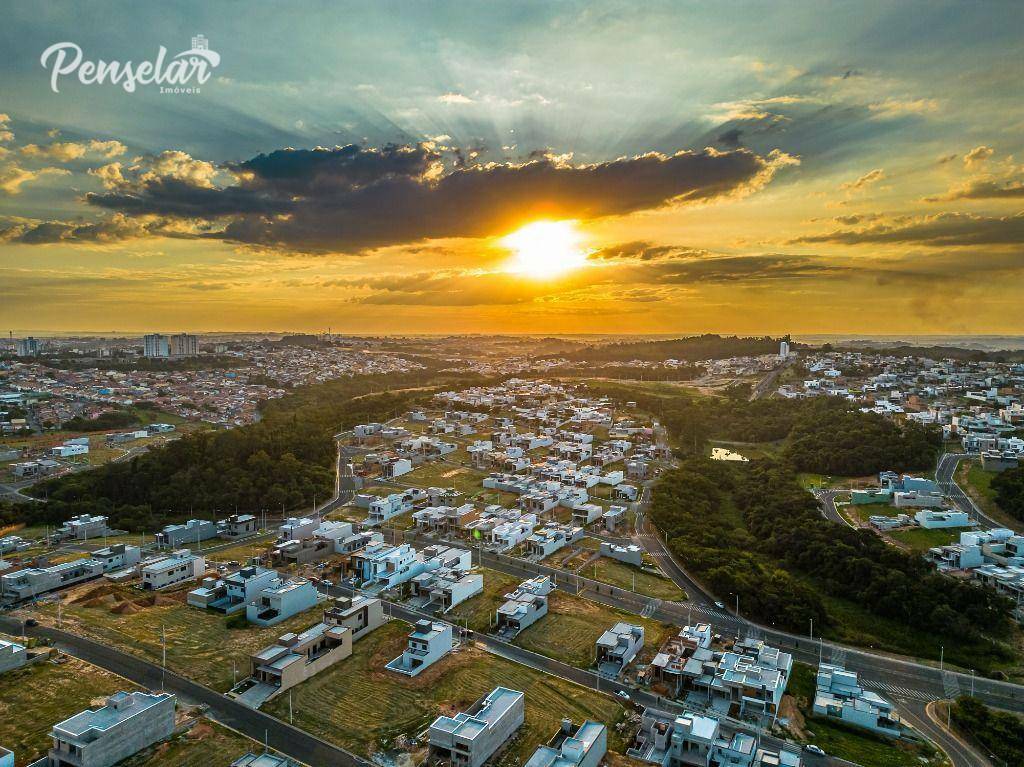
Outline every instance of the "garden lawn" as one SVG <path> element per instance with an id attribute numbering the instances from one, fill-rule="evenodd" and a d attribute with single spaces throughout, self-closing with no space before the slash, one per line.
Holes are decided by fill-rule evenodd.
<path id="1" fill-rule="evenodd" d="M 633 590 L 635 575 L 635 592 L 651 597 L 669 601 L 678 601 L 686 599 L 686 594 L 668 578 L 613 559 L 602 557 L 581 571 L 580 575 L 598 580 L 626 590 Z"/>
<path id="2" fill-rule="evenodd" d="M 468 496 L 483 492 L 482 481 L 487 475 L 483 472 L 473 468 L 460 466 L 444 461 L 434 461 L 418 465 L 409 473 L 397 478 L 398 483 L 405 483 L 423 488 L 432 487 L 452 487 Z"/>
<path id="3" fill-rule="evenodd" d="M 515 644 L 524 648 L 581 668 L 588 668 L 593 665 L 596 651 L 595 644 L 600 635 L 618 622 L 624 622 L 643 626 L 645 630 L 645 642 L 644 649 L 638 658 L 652 656 L 669 635 L 677 630 L 672 626 L 624 612 L 566 593 L 555 591 L 549 597 L 549 613 L 515 637 Z"/>
<path id="4" fill-rule="evenodd" d="M 324 739 L 365 755 L 391 747 L 397 735 L 419 736 L 440 713 L 453 714 L 464 709 L 499 685 L 526 693 L 526 721 L 498 764 L 523 764 L 539 743 L 547 741 L 556 731 L 562 718 L 570 717 L 577 723 L 588 717 L 608 724 L 609 749 L 621 753 L 625 745 L 612 727 L 623 715 L 623 708 L 610 697 L 498 657 L 475 647 L 462 647 L 412 679 L 383 669 L 385 664 L 402 653 L 410 626 L 394 619 L 356 643 L 352 656 L 293 689 L 294 724 Z M 264 710 L 282 719 L 288 719 L 288 695 L 284 695 L 264 706 Z"/>
<path id="5" fill-rule="evenodd" d="M 52 744 L 49 734 L 53 725 L 93 705 L 101 705 L 104 698 L 117 691 L 138 689 L 131 682 L 77 659 L 69 658 L 66 662 L 58 664 L 43 661 L 0 675 L 0 745 L 14 751 L 19 767 L 43 756 Z"/>
<path id="6" fill-rule="evenodd" d="M 120 763 L 118 767 L 210 767 L 231 764 L 247 752 L 263 753 L 263 745 L 237 732 L 206 718 L 200 718 L 189 730 L 166 741 L 155 745 Z"/>
<path id="7" fill-rule="evenodd" d="M 959 540 L 961 529 L 937 529 L 911 528 L 913 529 L 889 531 L 888 535 L 907 546 L 912 550 L 923 553 L 931 548 L 950 544 Z"/>
<path id="8" fill-rule="evenodd" d="M 63 628 L 157 663 L 161 662 L 161 631 L 166 634 L 167 668 L 222 693 L 233 685 L 232 660 L 236 665 L 239 680 L 248 672 L 250 654 L 270 644 L 280 636 L 291 631 L 298 632 L 318 622 L 322 616 L 322 607 L 316 607 L 274 626 L 265 628 L 249 625 L 244 628 L 228 629 L 225 616 L 185 605 L 185 590 L 173 593 L 153 595 L 128 586 L 94 582 L 74 590 L 63 604 Z M 40 607 L 41 614 L 50 622 L 56 622 L 56 605 L 48 604 Z"/>

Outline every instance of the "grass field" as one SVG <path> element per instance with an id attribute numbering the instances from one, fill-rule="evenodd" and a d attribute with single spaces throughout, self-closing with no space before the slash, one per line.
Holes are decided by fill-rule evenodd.
<path id="1" fill-rule="evenodd" d="M 265 554 L 274 540 L 273 536 L 267 536 L 259 539 L 246 541 L 234 546 L 206 554 L 206 560 L 217 562 L 237 561 L 245 565 L 252 557 L 260 557 Z"/>
<path id="2" fill-rule="evenodd" d="M 230 764 L 247 752 L 262 753 L 262 744 L 206 718 L 200 718 L 189 730 L 165 742 L 159 743 L 120 763 L 118 767 L 210 767 Z"/>
<path id="3" fill-rule="evenodd" d="M 909 743 L 885 738 L 819 717 L 808 717 L 805 723 L 810 735 L 809 741 L 814 743 L 831 755 L 859 764 L 874 767 L 924 767 L 929 764 L 938 767 L 946 763 L 944 757 L 930 745 Z"/>
<path id="4" fill-rule="evenodd" d="M 423 464 L 414 468 L 412 472 L 398 478 L 398 481 L 423 488 L 432 487 L 453 487 L 460 492 L 470 495 L 474 495 L 484 490 L 481 483 L 486 474 L 474 468 L 458 466 L 445 462 L 435 461 Z"/>
<path id="5" fill-rule="evenodd" d="M 95 704 L 101 704 L 103 698 L 117 691 L 137 689 L 133 684 L 122 678 L 73 658 L 61 664 L 42 662 L 0 675 L 0 745 L 14 751 L 19 767 L 43 756 L 52 743 L 48 735 L 53 725 Z"/>
<path id="6" fill-rule="evenodd" d="M 831 755 L 866 766 L 893 767 L 923 767 L 927 765 L 942 765 L 942 757 L 931 747 L 906 743 L 901 743 L 832 721 L 812 714 L 810 709 L 815 689 L 815 668 L 799 662 L 794 664 L 791 677 L 787 686 L 787 694 L 793 697 L 805 719 L 806 737 L 800 738 L 803 742 L 814 743 Z"/>
<path id="7" fill-rule="evenodd" d="M 526 721 L 500 764 L 522 764 L 539 743 L 549 740 L 565 716 L 578 722 L 587 717 L 609 724 L 609 749 L 622 753 L 623 743 L 611 726 L 623 716 L 623 709 L 612 698 L 514 663 L 472 646 L 460 649 L 413 679 L 383 670 L 384 664 L 400 654 L 405 646 L 409 625 L 395 619 L 356 643 L 353 656 L 293 689 L 294 724 L 320 737 L 363 754 L 389 749 L 397 736 L 418 737 L 439 714 L 463 710 L 499 684 L 526 693 Z M 266 705 L 265 710 L 287 721 L 288 702 L 286 694 Z"/>
<path id="8" fill-rule="evenodd" d="M 640 625 L 645 628 L 645 647 L 638 658 L 650 657 L 668 636 L 675 631 L 674 627 L 617 610 L 582 598 L 556 591 L 549 596 L 549 611 L 547 615 L 526 629 L 516 638 L 515 643 L 524 648 L 582 668 L 593 666 L 595 655 L 595 643 L 601 634 L 619 621 Z"/>
<path id="9" fill-rule="evenodd" d="M 184 603 L 184 591 L 154 597 L 129 586 L 109 584 L 90 584 L 75 590 L 63 605 L 63 629 L 83 634 L 109 645 L 159 663 L 161 659 L 161 629 L 166 632 L 167 668 L 221 692 L 228 690 L 233 684 L 232 659 L 236 663 L 240 679 L 247 672 L 250 655 L 289 631 L 300 631 L 317 622 L 321 616 L 321 608 L 315 608 L 269 628 L 248 627 L 228 630 L 225 617 L 188 606 Z M 56 617 L 56 605 L 49 604 L 39 608 L 51 623 Z"/>
<path id="10" fill-rule="evenodd" d="M 1001 510 L 995 499 L 995 493 L 991 487 L 991 482 L 997 473 L 985 471 L 978 460 L 960 461 L 955 477 L 956 481 L 981 509 L 986 514 L 1003 525 L 1012 529 L 1021 521 Z"/>
<path id="11" fill-rule="evenodd" d="M 686 594 L 667 577 L 657 575 L 613 559 L 602 557 L 579 573 L 629 591 L 633 589 L 635 575 L 635 592 L 654 598 L 671 601 L 678 601 L 686 598 Z"/>
<path id="12" fill-rule="evenodd" d="M 504 595 L 515 589 L 524 579 L 485 568 L 480 568 L 484 578 L 483 592 L 446 613 L 445 618 L 452 622 L 467 626 L 474 631 L 488 632 L 491 628 L 496 610 L 505 600 Z"/>
<path id="13" fill-rule="evenodd" d="M 961 530 L 957 529 L 936 529 L 914 528 L 913 529 L 892 531 L 888 533 L 891 537 L 907 546 L 913 551 L 924 552 L 933 547 L 946 545 L 958 541 Z"/>
<path id="14" fill-rule="evenodd" d="M 852 518 L 856 518 L 866 523 L 871 516 L 875 516 L 896 517 L 902 511 L 895 507 L 886 503 L 854 504 L 850 503 L 841 507 L 842 511 L 848 516 Z"/>

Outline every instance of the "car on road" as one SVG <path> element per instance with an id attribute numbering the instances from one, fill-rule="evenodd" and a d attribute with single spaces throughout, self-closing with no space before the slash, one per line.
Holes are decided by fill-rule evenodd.
<path id="1" fill-rule="evenodd" d="M 630 701 L 630 695 L 624 690 L 620 690 L 615 691 L 615 695 L 625 701 Z"/>
<path id="2" fill-rule="evenodd" d="M 27 627 L 35 627 L 39 625 L 38 620 L 33 618 L 29 618 L 24 621 L 24 625 Z"/>
<path id="3" fill-rule="evenodd" d="M 803 747 L 805 751 L 818 756 L 826 756 L 825 751 L 818 746 L 814 744 L 807 744 Z"/>
<path id="4" fill-rule="evenodd" d="M 725 604 L 719 601 L 717 601 L 713 603 L 715 607 L 721 610 L 725 610 Z"/>

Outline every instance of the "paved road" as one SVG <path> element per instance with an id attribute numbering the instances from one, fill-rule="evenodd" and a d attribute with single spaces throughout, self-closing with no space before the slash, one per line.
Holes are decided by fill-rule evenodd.
<path id="1" fill-rule="evenodd" d="M 920 702 L 898 701 L 902 720 L 944 750 L 954 767 L 992 767 L 992 763 L 972 747 L 948 731 L 942 722 L 936 722 L 933 704 L 925 704 Z"/>
<path id="2" fill-rule="evenodd" d="M 768 373 L 766 377 L 759 382 L 754 388 L 749 398 L 752 401 L 770 395 L 773 391 L 776 380 L 786 367 L 791 363 L 791 359 L 781 361 L 781 364 Z"/>
<path id="3" fill-rule="evenodd" d="M 723 616 L 720 611 L 706 617 L 719 631 L 752 633 L 793 654 L 796 659 L 816 666 L 820 656 L 826 660 L 841 656 L 847 668 L 858 672 L 866 683 L 873 684 L 882 694 L 906 691 L 923 700 L 932 700 L 945 698 L 944 675 L 937 667 L 905 658 L 900 658 L 792 634 L 754 623 L 733 615 Z M 1024 686 L 979 677 L 974 680 L 976 697 L 990 705 L 1015 711 L 1024 711 Z M 688 605 L 662 603 L 653 615 L 657 618 L 677 622 L 681 613 L 685 614 Z M 663 555 L 658 564 L 672 562 L 675 566 L 666 569 L 666 573 L 675 581 L 675 573 L 683 570 L 658 536 L 646 543 L 662 546 Z M 970 689 L 972 675 L 947 671 L 945 676 L 956 680 L 961 689 Z M 621 609 L 629 609 L 628 604 L 621 604 Z M 682 588 L 685 582 L 678 582 Z"/>
<path id="4" fill-rule="evenodd" d="M 715 607 L 711 597 L 683 569 L 658 536 L 643 539 L 648 549 L 662 548 L 658 560 L 668 575 L 691 595 L 688 602 L 668 602 L 654 599 L 559 569 L 509 556 L 477 550 L 477 558 L 481 565 L 519 577 L 547 574 L 564 590 L 580 594 L 594 601 L 622 610 L 676 625 L 702 620 L 709 621 L 719 633 L 757 636 L 792 654 L 796 660 L 816 666 L 821 659 L 842 662 L 845 667 L 860 674 L 864 683 L 883 694 L 899 694 L 924 701 L 944 698 L 948 678 L 955 679 L 961 689 L 970 689 L 971 675 L 946 670 L 945 675 L 937 667 L 906 658 L 895 657 L 793 634 L 755 623 Z M 974 681 L 976 697 L 990 705 L 1016 711 L 1024 711 L 1024 686 L 977 677 Z M 386 535 L 435 542 L 439 539 L 416 535 L 414 531 L 384 531 Z"/>
<path id="5" fill-rule="evenodd" d="M 944 494 L 948 496 L 960 510 L 965 512 L 989 528 L 1006 527 L 985 514 L 974 501 L 956 482 L 954 478 L 961 459 L 978 456 L 965 453 L 945 453 L 940 458 L 935 475 L 936 480 Z"/>
<path id="6" fill-rule="evenodd" d="M 821 504 L 823 516 L 827 519 L 838 524 L 842 524 L 855 529 L 857 528 L 839 512 L 836 506 L 835 497 L 847 491 L 824 489 L 815 492 L 814 495 Z"/>
<path id="7" fill-rule="evenodd" d="M 623 706 L 635 705 L 641 708 L 654 708 L 673 713 L 681 713 L 688 708 L 693 711 L 693 706 L 686 707 L 676 701 L 659 696 L 649 691 L 624 684 L 619 681 L 602 677 L 593 671 L 583 669 L 525 649 L 492 635 L 465 629 L 453 623 L 455 634 L 464 642 L 471 641 L 481 648 L 491 653 L 536 670 L 614 696 Z M 397 603 L 386 601 L 387 614 L 412 624 L 421 619 L 444 620 L 435 615 L 422 612 Z M 826 765 L 830 767 L 842 767 L 853 764 L 833 757 L 815 758 L 807 764 Z M 716 712 L 716 716 L 726 719 L 737 728 L 755 735 L 756 728 L 750 723 L 722 716 Z M 761 742 L 769 747 L 780 748 L 786 742 L 771 735 L 761 734 Z M 325 591 L 332 596 L 352 596 L 352 590 L 342 586 L 335 586 Z M 629 696 L 624 700 L 622 694 Z"/>
<path id="8" fill-rule="evenodd" d="M 149 690 L 164 689 L 177 695 L 185 702 L 206 705 L 210 717 L 247 735 L 258 742 L 267 742 L 270 747 L 306 764 L 318 767 L 329 765 L 340 765 L 344 767 L 369 767 L 370 762 L 273 717 L 240 704 L 212 690 L 137 657 L 70 633 L 44 627 L 28 628 L 28 635 L 50 639 L 63 652 L 119 675 Z M 0 615 L 0 626 L 12 633 L 21 634 L 21 622 Z"/>

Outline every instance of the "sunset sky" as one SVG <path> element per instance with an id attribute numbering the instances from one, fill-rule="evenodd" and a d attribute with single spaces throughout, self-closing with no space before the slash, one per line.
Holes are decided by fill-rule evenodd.
<path id="1" fill-rule="evenodd" d="M 1024 3 L 808 2 L 767 3 L 485 2 L 335 2 L 7 4 L 0 30 L 0 318 L 4 331 L 280 330 L 367 333 L 501 332 L 560 333 L 1024 333 Z M 201 33 L 221 60 L 199 94 L 159 94 L 157 86 L 84 85 L 67 75 L 55 94 L 39 56 L 53 43 L 74 41 L 89 60 L 141 61 L 186 50 Z"/>

